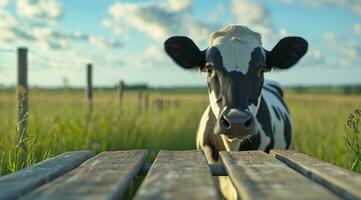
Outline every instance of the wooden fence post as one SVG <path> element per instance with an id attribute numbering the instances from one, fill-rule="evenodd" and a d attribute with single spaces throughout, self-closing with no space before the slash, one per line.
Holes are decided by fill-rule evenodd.
<path id="1" fill-rule="evenodd" d="M 138 92 L 137 103 L 137 108 L 139 112 L 142 112 L 143 100 L 143 92 L 141 91 Z"/>
<path id="2" fill-rule="evenodd" d="M 18 74 L 17 75 L 17 91 L 16 89 L 17 96 L 17 121 L 19 137 L 20 137 L 19 142 L 20 147 L 26 152 L 26 146 L 24 142 L 27 132 L 28 107 L 28 93 L 27 72 L 27 67 L 28 63 L 27 58 L 27 49 L 25 48 L 18 48 L 17 55 Z"/>
<path id="3" fill-rule="evenodd" d="M 147 92 L 145 95 L 144 101 L 145 99 L 144 105 L 144 109 L 147 111 L 149 108 L 149 95 Z"/>
<path id="4" fill-rule="evenodd" d="M 86 74 L 87 80 L 87 84 L 86 93 L 87 99 L 90 105 L 92 104 L 93 91 L 92 84 L 92 64 L 88 64 L 87 67 L 87 76 Z"/>
<path id="5" fill-rule="evenodd" d="M 118 93 L 119 103 L 122 104 L 123 100 L 124 92 L 125 88 L 124 81 L 120 80 L 119 83 L 118 89 Z"/>

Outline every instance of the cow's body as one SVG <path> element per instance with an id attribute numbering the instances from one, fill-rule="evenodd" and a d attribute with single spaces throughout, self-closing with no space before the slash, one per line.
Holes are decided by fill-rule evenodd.
<path id="1" fill-rule="evenodd" d="M 234 141 L 233 143 L 224 138 L 220 135 L 215 135 L 213 132 L 216 121 L 216 118 L 213 113 L 210 106 L 207 107 L 200 121 L 197 133 L 197 149 L 203 149 L 209 162 L 215 164 L 218 160 L 218 152 L 221 151 L 255 150 L 262 150 L 267 152 L 271 149 L 288 149 L 291 143 L 292 137 L 292 121 L 288 109 L 283 100 L 283 91 L 277 82 L 271 81 L 266 81 L 262 89 L 259 109 L 256 116 L 257 122 L 257 134 L 244 141 Z"/>

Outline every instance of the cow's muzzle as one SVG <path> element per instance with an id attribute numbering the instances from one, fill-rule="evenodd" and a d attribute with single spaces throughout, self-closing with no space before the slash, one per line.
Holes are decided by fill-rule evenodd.
<path id="1" fill-rule="evenodd" d="M 221 113 L 218 119 L 214 130 L 215 134 L 223 134 L 230 138 L 237 138 L 241 139 L 247 136 L 255 133 L 255 120 L 253 115 L 247 110 L 242 111 L 238 109 L 229 109 L 225 108 Z"/>

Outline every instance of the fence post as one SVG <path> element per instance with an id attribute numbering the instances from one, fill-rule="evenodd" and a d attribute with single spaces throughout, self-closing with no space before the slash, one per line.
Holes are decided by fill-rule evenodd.
<path id="1" fill-rule="evenodd" d="M 149 107 L 149 95 L 147 92 L 145 95 L 145 99 L 144 97 L 145 102 L 143 103 L 145 103 L 144 106 L 145 110 L 147 111 Z"/>
<path id="2" fill-rule="evenodd" d="M 92 104 L 93 91 L 92 84 L 92 64 L 88 64 L 87 67 L 87 76 L 86 74 L 87 80 L 87 84 L 86 93 L 87 99 L 90 105 Z"/>
<path id="3" fill-rule="evenodd" d="M 24 142 L 27 133 L 28 103 L 28 93 L 27 72 L 27 67 L 28 63 L 27 58 L 27 49 L 25 48 L 18 48 L 17 55 L 18 74 L 17 75 L 17 91 L 16 89 L 17 96 L 17 121 L 19 137 L 19 144 L 22 149 L 26 152 L 26 146 Z"/>
<path id="4" fill-rule="evenodd" d="M 123 100 L 124 93 L 125 87 L 123 86 L 125 86 L 123 81 L 121 79 L 119 82 L 118 94 L 119 92 L 118 96 L 119 94 L 118 99 L 119 97 L 119 103 L 122 104 Z"/>
<path id="5" fill-rule="evenodd" d="M 137 103 L 137 108 L 139 112 L 142 112 L 143 100 L 143 92 L 141 90 L 138 92 Z"/>

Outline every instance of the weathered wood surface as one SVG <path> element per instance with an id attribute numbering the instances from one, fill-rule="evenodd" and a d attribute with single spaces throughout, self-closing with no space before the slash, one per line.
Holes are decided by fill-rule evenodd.
<path id="1" fill-rule="evenodd" d="M 160 200 L 165 199 L 182 199 L 180 200 L 203 199 L 209 200 L 214 199 L 219 199 L 219 195 L 212 177 L 210 170 L 203 152 L 194 150 L 195 151 L 160 151 L 141 186 L 136 194 L 135 199 L 139 200 L 150 199 Z"/>
<path id="2" fill-rule="evenodd" d="M 19 197 L 32 190 L 72 170 L 91 157 L 92 153 L 89 151 L 77 151 L 73 152 L 67 152 L 47 160 L 43 161 L 32 166 L 21 170 L 17 172 L 0 177 L 0 199 L 13 199 Z"/>
<path id="3" fill-rule="evenodd" d="M 287 150 L 272 150 L 271 154 L 276 158 L 302 174 L 320 183 L 326 187 L 337 193 L 343 197 L 349 199 L 361 199 L 361 175 L 353 172 L 333 165 L 323 161 L 318 160 L 309 156 L 295 151 Z"/>
<path id="4" fill-rule="evenodd" d="M 208 164 L 209 167 L 211 171 L 213 177 L 214 176 L 228 176 L 224 168 L 223 163 L 216 163 L 214 164 Z M 138 174 L 138 176 L 146 176 L 151 167 L 151 164 L 145 163 L 142 168 L 141 170 Z"/>
<path id="5" fill-rule="evenodd" d="M 31 192 L 21 199 L 32 199 L 43 200 L 47 199 L 51 200 L 62 199 L 70 200 L 77 199 L 92 199 L 96 200 L 107 199 L 121 199 L 129 184 L 141 168 L 148 153 L 148 150 L 135 150 L 131 151 L 123 151 L 103 152 L 79 166 L 79 167 L 67 174 Z"/>
<path id="6" fill-rule="evenodd" d="M 320 185 L 303 176 L 285 165 L 281 162 L 261 151 L 244 151 L 242 152 L 220 152 L 221 157 L 225 166 L 225 168 L 231 179 L 241 199 L 329 199 L 339 199 L 339 197 Z"/>

